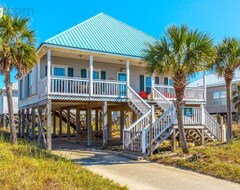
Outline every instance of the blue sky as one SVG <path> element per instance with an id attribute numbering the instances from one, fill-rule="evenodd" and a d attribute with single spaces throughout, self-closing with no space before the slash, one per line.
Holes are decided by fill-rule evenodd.
<path id="1" fill-rule="evenodd" d="M 74 0 L 60 0 L 56 1 L 44 0 L 0 0 L 0 6 L 3 5 L 8 7 L 12 13 L 20 14 L 20 16 L 27 16 L 31 17 L 31 27 L 36 30 L 36 33 L 38 44 L 54 35 L 67 29 L 72 26 L 77 24 L 101 12 L 104 12 L 143 31 L 157 38 L 159 38 L 163 33 L 166 27 L 173 24 L 186 24 L 193 28 L 197 28 L 202 31 L 211 34 L 216 43 L 220 41 L 225 37 L 235 36 L 240 38 L 240 26 L 239 22 L 240 18 L 240 0 L 117 0 L 82 0 L 78 1 Z M 0 77 L 0 87 L 3 87 L 3 77 Z"/>

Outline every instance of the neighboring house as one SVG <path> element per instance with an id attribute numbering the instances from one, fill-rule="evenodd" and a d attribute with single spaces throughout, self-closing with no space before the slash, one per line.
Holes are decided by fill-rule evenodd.
<path id="1" fill-rule="evenodd" d="M 226 115 L 227 111 L 226 102 L 226 89 L 225 82 L 224 78 L 220 78 L 215 74 L 211 74 L 207 76 L 206 77 L 207 85 L 206 83 L 207 89 L 207 98 L 206 107 L 207 111 L 211 114 L 215 114 Z M 236 89 L 236 85 L 240 82 L 240 71 L 235 72 L 235 76 L 232 82 L 232 92 Z M 202 80 L 203 79 L 198 79 L 190 84 L 190 86 L 197 86 L 201 87 L 203 85 Z M 232 113 L 233 115 L 236 113 L 236 109 L 235 108 L 234 103 L 232 103 Z"/>
<path id="2" fill-rule="evenodd" d="M 6 126 L 8 119 L 8 105 L 7 100 L 6 89 L 5 87 L 1 89 L 0 90 L 0 126 Z M 14 115 L 18 116 L 18 83 L 13 83 L 13 94 L 12 92 L 13 100 L 13 107 Z"/>
<path id="3" fill-rule="evenodd" d="M 67 137 L 68 140 L 85 141 L 90 145 L 100 141 L 105 147 L 111 140 L 112 116 L 113 112 L 119 112 L 121 137 L 119 139 L 125 149 L 149 154 L 149 128 L 152 124 L 154 131 L 152 135 L 154 142 L 154 149 L 173 134 L 172 138 L 173 144 L 177 135 L 175 109 L 173 102 L 176 98 L 172 83 L 171 77 L 155 75 L 151 76 L 145 72 L 145 65 L 142 61 L 142 55 L 147 43 L 154 43 L 156 39 L 108 15 L 101 13 L 43 42 L 38 49 L 39 63 L 25 76 L 19 80 L 19 107 L 21 111 L 19 131 L 21 136 L 29 133 L 31 127 L 31 138 L 35 140 L 35 118 L 35 113 L 38 112 L 38 141 L 43 143 L 50 150 L 52 146 L 52 136 Z M 206 140 L 220 139 L 220 127 L 207 113 L 203 107 L 206 97 L 204 88 L 187 87 L 185 94 L 186 108 L 184 108 L 184 123 L 187 133 L 189 129 L 198 130 L 195 135 L 199 137 L 199 131 L 202 131 L 201 138 L 192 139 L 202 143 Z M 63 134 L 63 122 L 67 123 L 67 133 Z M 132 113 L 132 120 L 129 119 L 129 113 Z M 92 126 L 93 116 L 96 124 Z M 189 132 L 188 138 L 194 134 Z M 28 124 L 25 129 L 24 121 Z M 32 124 L 29 126 L 30 120 Z"/>

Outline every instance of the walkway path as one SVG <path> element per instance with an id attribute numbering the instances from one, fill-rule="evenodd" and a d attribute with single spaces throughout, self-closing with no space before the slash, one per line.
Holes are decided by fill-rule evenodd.
<path id="1" fill-rule="evenodd" d="M 68 143 L 72 145 L 67 147 L 65 143 L 64 147 L 63 147 L 56 151 L 64 156 L 65 156 L 79 164 L 83 165 L 90 170 L 103 176 L 111 179 L 123 185 L 127 185 L 129 189 L 148 190 L 153 190 L 157 189 L 162 190 L 240 190 L 240 185 L 230 182 L 218 179 L 208 176 L 199 174 L 192 172 L 179 169 L 172 167 L 164 166 L 159 164 L 146 161 L 134 161 L 127 158 L 122 157 L 101 151 L 90 149 L 79 148 L 79 145 L 72 143 Z"/>

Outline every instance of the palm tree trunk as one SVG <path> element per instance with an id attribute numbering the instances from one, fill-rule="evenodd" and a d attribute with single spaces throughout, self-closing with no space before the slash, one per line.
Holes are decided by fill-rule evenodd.
<path id="1" fill-rule="evenodd" d="M 184 101 L 183 101 L 186 84 L 186 75 L 184 74 L 185 73 L 180 71 L 173 77 L 174 83 L 174 87 L 176 95 L 176 110 L 178 125 L 179 135 L 182 151 L 187 154 L 189 151 L 187 144 L 187 142 L 184 130 L 183 115 Z"/>
<path id="2" fill-rule="evenodd" d="M 189 153 L 189 148 L 188 150 L 187 142 L 184 130 L 183 121 L 183 112 L 184 104 L 183 99 L 185 88 L 183 89 L 175 90 L 177 99 L 176 100 L 176 110 L 178 125 L 179 135 L 182 151 L 187 154 Z"/>
<path id="3" fill-rule="evenodd" d="M 10 133 L 11 142 L 15 144 L 17 143 L 16 128 L 15 129 L 14 116 L 13 108 L 12 91 L 12 85 L 10 81 L 10 73 L 8 72 L 6 72 L 5 77 L 5 82 L 7 98 L 8 106 L 9 117 Z"/>
<path id="4" fill-rule="evenodd" d="M 232 96 L 231 87 L 232 89 L 231 84 L 232 81 L 231 80 L 227 80 L 225 81 L 226 83 L 226 90 L 227 98 L 226 96 L 227 102 L 227 140 L 229 143 L 232 139 L 232 135 L 233 137 L 232 132 L 232 106 L 231 102 Z"/>

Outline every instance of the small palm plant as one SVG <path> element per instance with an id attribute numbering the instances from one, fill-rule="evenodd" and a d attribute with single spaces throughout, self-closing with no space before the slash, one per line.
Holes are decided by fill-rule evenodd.
<path id="1" fill-rule="evenodd" d="M 9 15 L 4 15 L 0 20 L 0 74 L 5 75 L 5 83 L 8 103 L 9 113 L 9 121 L 11 137 L 11 141 L 15 143 L 17 142 L 16 131 L 14 124 L 13 102 L 12 99 L 12 85 L 10 80 L 11 76 L 11 71 L 14 69 L 18 70 L 17 77 L 21 77 L 28 71 L 37 63 L 38 59 L 36 52 L 35 45 L 35 38 L 34 31 L 30 29 L 28 25 L 30 20 L 27 18 L 23 18 L 13 17 Z"/>
<path id="2" fill-rule="evenodd" d="M 227 138 L 228 142 L 232 140 L 232 89 L 232 81 L 234 77 L 235 72 L 240 66 L 240 41 L 236 38 L 225 38 L 218 46 L 217 44 L 216 49 L 217 53 L 215 63 L 209 66 L 213 68 L 215 73 L 220 77 L 224 77 L 226 86 L 226 90 L 227 96 L 226 95 L 227 105 Z"/>
<path id="3" fill-rule="evenodd" d="M 237 119 L 237 121 L 239 121 L 240 111 L 240 84 L 239 82 L 236 86 L 236 89 L 234 90 L 232 96 L 233 94 L 233 103 L 235 104 L 235 108 L 237 111 L 237 115 L 236 113 Z"/>
<path id="4" fill-rule="evenodd" d="M 185 89 L 187 84 L 187 78 L 192 75 L 196 72 L 201 71 L 205 68 L 203 64 L 213 62 L 215 53 L 213 45 L 213 40 L 209 35 L 202 33 L 197 30 L 190 30 L 186 25 L 181 25 L 180 27 L 174 26 L 167 29 L 165 35 L 158 41 L 154 44 L 148 44 L 148 49 L 145 50 L 144 59 L 146 63 L 146 70 L 151 74 L 155 72 L 159 73 L 161 75 L 171 75 L 174 82 L 173 86 L 175 90 L 176 96 L 176 110 L 180 140 L 183 152 L 188 153 L 189 151 L 183 126 L 183 110 L 185 103 L 183 100 L 184 96 Z"/>

